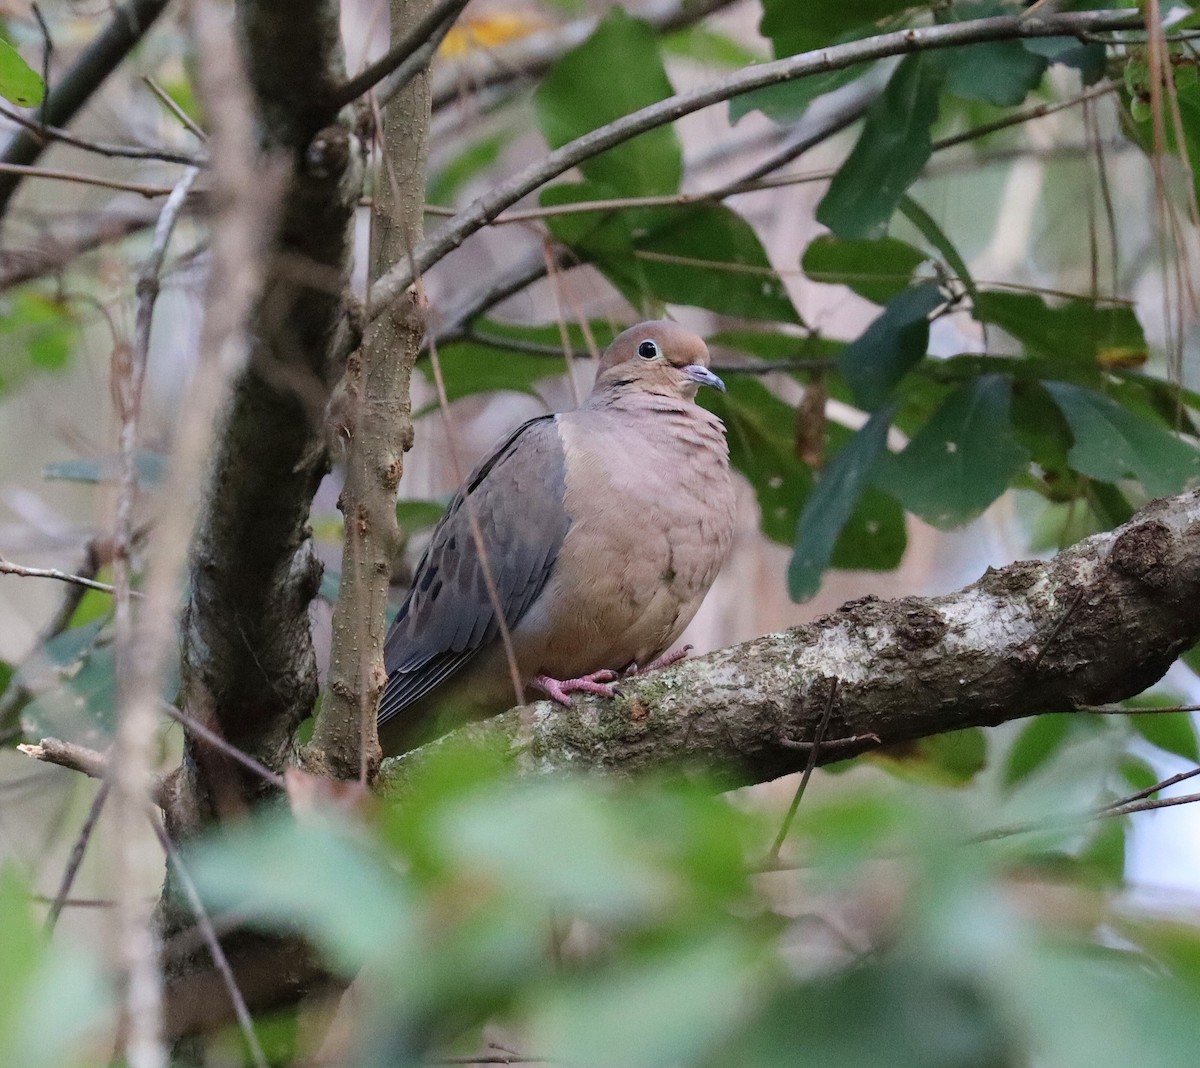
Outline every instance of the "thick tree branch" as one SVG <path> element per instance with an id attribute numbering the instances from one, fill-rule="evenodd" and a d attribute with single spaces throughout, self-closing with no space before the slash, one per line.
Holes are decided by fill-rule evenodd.
<path id="1" fill-rule="evenodd" d="M 130 0 L 115 11 L 108 25 L 55 86 L 39 109 L 40 120 L 49 126 L 65 127 L 105 80 L 137 44 L 169 4 L 170 0 Z M 29 166 L 38 159 L 47 146 L 47 140 L 26 129 L 15 134 L 0 157 L 0 162 Z M 4 213 L 21 180 L 20 173 L 2 173 L 0 177 L 0 217 Z"/>
<path id="2" fill-rule="evenodd" d="M 367 315 L 376 317 L 411 284 L 415 276 L 426 271 L 507 208 L 532 191 L 584 161 L 638 135 L 735 96 L 754 90 L 878 59 L 925 50 L 1012 39 L 1077 35 L 1136 28 L 1143 24 L 1141 13 L 1128 11 L 1091 11 L 1050 15 L 995 17 L 898 31 L 746 68 L 697 90 L 679 94 L 632 113 L 567 143 L 475 200 L 415 249 L 412 261 L 399 264 L 371 288 Z"/>
<path id="3" fill-rule="evenodd" d="M 375 729 L 376 710 L 386 679 L 382 656 L 391 569 L 396 550 L 395 497 L 403 465 L 403 453 L 412 441 L 410 381 L 424 330 L 424 308 L 414 291 L 371 325 L 361 350 L 351 356 L 346 379 L 349 445 L 340 507 L 345 517 L 342 580 L 332 619 L 333 637 L 327 693 L 306 758 L 309 766 L 341 779 L 360 777 L 365 783 L 376 770 L 381 755 Z M 378 276 L 406 257 L 421 236 L 429 120 L 428 75 L 418 75 L 389 104 L 384 115 L 383 171 L 372 207 L 371 276 Z M 391 0 L 392 37 L 402 37 L 411 26 L 425 26 L 430 0 Z"/>
<path id="4" fill-rule="evenodd" d="M 234 386 L 190 559 L 190 599 L 183 623 L 185 709 L 237 748 L 276 770 L 291 758 L 294 728 L 311 712 L 318 688 L 307 612 L 320 579 L 320 566 L 312 553 L 308 520 L 312 497 L 327 468 L 324 411 L 331 390 L 343 370 L 333 355 L 345 323 L 343 296 L 349 276 L 352 216 L 361 184 L 361 152 L 348 114 L 332 126 L 318 127 L 332 94 L 345 79 L 335 0 L 303 0 L 283 5 L 262 0 L 238 0 L 237 23 L 265 147 L 288 163 L 280 221 L 270 246 L 276 263 L 251 319 L 249 363 Z M 199 771 L 206 754 L 188 745 L 183 770 L 201 822 L 212 814 Z M 219 768 L 226 787 L 249 800 L 267 789 L 262 780 L 222 761 Z M 175 841 L 187 837 L 184 828 L 167 828 Z"/>
<path id="5" fill-rule="evenodd" d="M 838 682 L 837 699 L 817 763 L 830 763 L 873 748 L 969 727 L 993 725 L 1046 712 L 1062 712 L 1133 696 L 1158 680 L 1179 654 L 1200 639 L 1200 490 L 1150 504 L 1119 529 L 1089 538 L 1048 561 L 1023 561 L 989 573 L 962 591 L 937 597 L 854 601 L 815 622 L 731 647 L 623 685 L 623 696 L 613 701 L 577 698 L 569 711 L 544 701 L 458 731 L 444 740 L 384 763 L 378 785 L 386 792 L 401 793 L 409 770 L 446 743 L 478 744 L 508 752 L 519 773 L 529 775 L 591 770 L 631 774 L 683 766 L 706 769 L 730 787 L 768 780 L 803 768 L 833 680 Z"/>

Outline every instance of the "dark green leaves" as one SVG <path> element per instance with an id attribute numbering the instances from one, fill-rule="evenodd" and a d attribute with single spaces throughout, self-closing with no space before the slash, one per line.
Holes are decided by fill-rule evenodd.
<path id="1" fill-rule="evenodd" d="M 0 394 L 33 373 L 62 370 L 72 355 L 79 324 L 65 304 L 36 290 L 24 289 L 0 298 Z"/>
<path id="2" fill-rule="evenodd" d="M 800 508 L 812 485 L 811 471 L 795 454 L 792 428 L 795 418 L 793 409 L 756 380 L 728 375 L 727 394 L 706 396 L 705 403 L 725 422 L 732 465 L 752 484 L 759 504 L 761 530 L 772 540 L 785 544 L 793 543 Z"/>
<path id="3" fill-rule="evenodd" d="M 1105 304 L 1077 298 L 1051 305 L 1035 294 L 983 291 L 974 297 L 974 315 L 979 320 L 997 325 L 1025 345 L 1028 351 L 1062 361 L 1074 361 L 1111 366 L 1145 361 L 1147 347 L 1144 334 L 1131 306 L 1123 304 Z"/>
<path id="4" fill-rule="evenodd" d="M 1116 401 L 1099 393 L 1062 382 L 1046 382 L 1045 387 L 1063 412 L 1075 439 L 1068 455 L 1072 466 L 1083 474 L 1107 482 L 1135 476 L 1151 495 L 1159 496 L 1177 492 L 1190 479 L 1200 474 L 1200 455 L 1195 448 L 1176 437 L 1165 428 L 1137 415 Z"/>
<path id="5" fill-rule="evenodd" d="M 824 235 L 811 242 L 803 254 L 802 267 L 806 275 L 814 282 L 844 285 L 865 298 L 882 305 L 907 288 L 917 267 L 929 258 L 925 253 L 898 239 L 887 237 L 871 240 L 840 240 L 831 235 Z"/>
<path id="6" fill-rule="evenodd" d="M 736 317 L 791 322 L 797 319 L 792 303 L 750 225 L 724 205 L 700 205 L 669 212 L 642 237 L 635 238 L 635 254 L 651 295 L 668 303 L 691 304 Z"/>
<path id="7" fill-rule="evenodd" d="M 823 472 L 808 500 L 798 525 L 794 554 L 788 567 L 788 586 L 791 597 L 798 601 L 806 600 L 817 592 L 822 574 L 830 561 L 838 537 L 871 479 L 876 463 L 885 449 L 893 409 L 885 409 L 874 414 L 869 421 L 835 457 Z"/>
<path id="8" fill-rule="evenodd" d="M 849 157 L 838 171 L 817 210 L 817 219 L 841 238 L 879 237 L 904 193 L 919 174 L 932 152 L 930 129 L 938 114 L 938 100 L 945 74 L 942 58 L 925 53 L 907 56 L 896 69 L 883 95 L 868 110 L 863 131 Z"/>
<path id="9" fill-rule="evenodd" d="M 1016 40 L 981 43 L 953 50 L 950 61 L 946 86 L 948 92 L 961 98 L 1002 106 L 1016 106 L 1023 102 L 1028 93 L 1039 84 L 1048 64 L 1047 60 L 1024 47 L 1024 43 Z"/>
<path id="10" fill-rule="evenodd" d="M 41 77 L 28 65 L 17 51 L 0 37 L 0 96 L 21 107 L 32 107 L 41 103 L 45 94 L 45 87 Z"/>
<path id="11" fill-rule="evenodd" d="M 929 283 L 906 290 L 890 300 L 884 311 L 859 338 L 847 345 L 839 360 L 839 366 L 859 406 L 874 409 L 887 400 L 896 384 L 926 353 L 929 334 L 929 316 L 946 301 L 937 284 Z"/>
<path id="12" fill-rule="evenodd" d="M 763 0 L 763 15 L 759 28 L 761 34 L 771 40 L 776 58 L 809 51 L 832 43 L 845 35 L 863 36 L 869 33 L 880 20 L 899 14 L 912 6 L 900 0 L 849 0 L 839 3 L 816 3 L 804 5 L 803 11 L 798 10 L 795 0 Z"/>
<path id="13" fill-rule="evenodd" d="M 673 91 L 662 64 L 653 32 L 647 23 L 632 18 L 619 7 L 614 7 L 587 41 L 563 57 L 541 83 L 534 97 L 539 127 L 552 147 L 557 147 L 615 119 L 671 95 Z M 634 196 L 676 192 L 682 175 L 682 152 L 674 129 L 665 125 L 581 163 L 579 169 L 590 182 L 606 187 L 616 195 Z"/>
<path id="14" fill-rule="evenodd" d="M 983 375 L 951 394 L 897 457 L 889 457 L 881 470 L 885 483 L 906 508 L 938 528 L 949 529 L 976 517 L 1007 489 L 1014 475 L 1026 466 L 1030 455 L 1016 440 L 1009 419 L 1011 384 L 1004 376 Z"/>

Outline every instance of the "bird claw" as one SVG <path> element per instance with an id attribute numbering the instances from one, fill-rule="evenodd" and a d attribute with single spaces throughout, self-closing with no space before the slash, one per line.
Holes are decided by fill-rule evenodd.
<path id="1" fill-rule="evenodd" d="M 539 675 L 530 682 L 532 686 L 542 691 L 552 700 L 565 707 L 571 707 L 570 693 L 581 692 L 601 696 L 611 699 L 617 695 L 617 689 L 613 682 L 618 678 L 617 672 L 608 669 L 603 669 L 584 676 L 562 680 L 557 680 L 545 675 Z"/>
<path id="2" fill-rule="evenodd" d="M 688 657 L 694 646 L 690 643 L 673 652 L 664 654 L 645 667 L 639 667 L 636 663 L 632 663 L 623 674 L 623 677 L 637 676 L 662 669 Z"/>

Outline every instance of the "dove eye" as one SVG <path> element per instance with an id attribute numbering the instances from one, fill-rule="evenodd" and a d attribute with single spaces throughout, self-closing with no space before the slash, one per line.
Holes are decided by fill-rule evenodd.
<path id="1" fill-rule="evenodd" d="M 652 340 L 644 340 L 639 345 L 637 349 L 637 353 L 642 359 L 651 360 L 661 355 L 661 351 L 657 343 Z"/>

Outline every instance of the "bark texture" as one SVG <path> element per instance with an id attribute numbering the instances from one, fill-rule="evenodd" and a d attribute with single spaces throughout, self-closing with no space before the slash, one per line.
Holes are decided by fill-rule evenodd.
<path id="1" fill-rule="evenodd" d="M 309 768 L 342 779 L 361 777 L 365 782 L 378 767 L 381 755 L 375 725 L 376 709 L 386 681 L 383 656 L 390 574 L 398 548 L 395 503 L 405 452 L 412 444 L 410 381 L 424 332 L 424 306 L 415 289 L 410 292 L 370 325 L 361 351 L 350 356 L 345 387 L 346 478 L 340 503 L 345 519 L 342 581 L 333 616 L 333 639 L 327 693 L 306 758 Z M 416 75 L 388 105 L 384 113 L 383 164 L 373 203 L 370 272 L 376 278 L 407 256 L 421 239 L 430 107 L 429 74 Z M 430 0 L 391 0 L 392 40 L 402 40 L 430 11 Z"/>
<path id="2" fill-rule="evenodd" d="M 279 224 L 272 247 L 270 280 L 252 318 L 250 362 L 236 384 L 211 470 L 190 562 L 190 596 L 183 622 L 184 702 L 189 713 L 271 768 L 283 767 L 293 752 L 295 727 L 310 714 L 318 691 L 307 608 L 318 587 L 322 569 L 312 552 L 308 519 L 312 497 L 328 466 L 324 408 L 342 369 L 332 355 L 347 348 L 338 335 L 347 329 L 344 299 L 351 261 L 351 220 L 361 183 L 361 153 L 349 113 L 333 125 L 319 126 L 330 96 L 344 78 L 337 5 L 333 0 L 297 0 L 284 6 L 261 0 L 240 0 L 236 8 L 237 27 L 255 97 L 264 148 L 291 161 Z M 201 824 L 213 813 L 212 778 L 219 777 L 226 800 L 249 800 L 266 789 L 262 781 L 188 740 L 175 809 Z M 188 827 L 172 826 L 173 837 L 187 834 Z"/>
<path id="3" fill-rule="evenodd" d="M 379 784 L 386 793 L 402 793 L 407 773 L 440 746 L 462 742 L 506 751 L 520 775 L 586 771 L 631 774 L 670 768 L 702 768 L 728 788 L 768 780 L 803 768 L 834 679 L 838 682 L 836 701 L 817 763 L 828 764 L 871 749 L 968 727 L 993 725 L 1045 712 L 1061 712 L 1133 696 L 1158 680 L 1180 653 L 1200 639 L 1200 490 L 1177 497 L 1153 502 L 1119 529 L 1089 538 L 1048 561 L 1022 561 L 988 573 L 969 587 L 945 596 L 893 600 L 859 599 L 812 623 L 731 647 L 625 684 L 616 701 L 577 697 L 569 710 L 544 701 L 456 732 L 446 739 L 384 763 Z"/>

